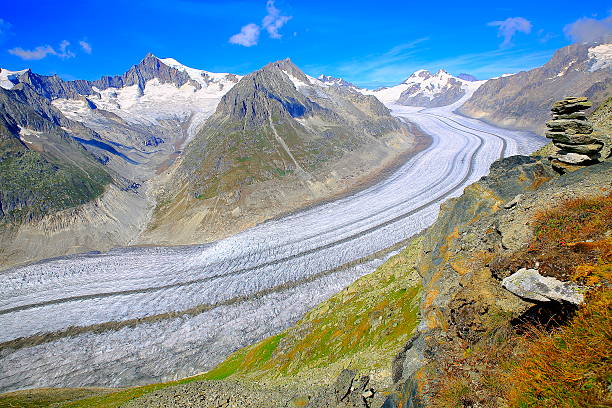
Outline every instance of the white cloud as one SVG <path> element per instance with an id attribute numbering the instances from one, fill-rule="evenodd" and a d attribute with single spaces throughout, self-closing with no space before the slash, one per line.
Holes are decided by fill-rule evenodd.
<path id="1" fill-rule="evenodd" d="M 75 57 L 75 54 L 68 49 L 70 42 L 64 39 L 59 45 L 59 51 L 56 51 L 51 45 L 38 46 L 32 50 L 26 50 L 20 47 L 13 48 L 8 50 L 9 53 L 17 56 L 24 60 L 38 60 L 43 59 L 49 55 L 54 55 L 60 58 L 65 59 Z"/>
<path id="2" fill-rule="evenodd" d="M 84 52 L 88 54 L 90 54 L 92 53 L 92 49 L 91 45 L 87 42 L 83 40 L 82 40 L 78 42 Z"/>
<path id="3" fill-rule="evenodd" d="M 66 40 L 63 40 L 60 44 L 59 48 L 59 52 L 54 55 L 56 55 L 62 59 L 75 57 L 75 54 L 71 52 L 71 51 L 67 49 L 70 44 L 70 42 Z"/>
<path id="4" fill-rule="evenodd" d="M 609 17 L 599 20 L 585 17 L 567 25 L 564 28 L 564 33 L 575 42 L 589 42 L 600 39 L 608 41 L 612 40 L 612 11 Z"/>
<path id="5" fill-rule="evenodd" d="M 270 38 L 277 39 L 281 38 L 283 36 L 278 32 L 293 16 L 283 16 L 278 8 L 275 7 L 274 0 L 268 0 L 266 4 L 266 9 L 268 13 L 264 18 L 262 22 L 263 28 L 265 28 L 269 34 Z"/>
<path id="6" fill-rule="evenodd" d="M 257 45 L 260 31 L 259 25 L 252 23 L 246 25 L 241 28 L 241 32 L 230 37 L 229 42 L 233 44 L 241 45 L 246 47 L 250 47 L 254 45 Z"/>
<path id="7" fill-rule="evenodd" d="M 261 28 L 258 24 L 250 23 L 241 28 L 241 32 L 230 37 L 229 42 L 235 44 L 242 45 L 246 47 L 257 45 L 259 38 L 260 31 L 262 28 L 266 30 L 270 38 L 275 39 L 279 39 L 283 37 L 278 31 L 293 17 L 281 15 L 281 11 L 275 6 L 274 0 L 267 0 L 266 5 L 267 15 L 263 18 Z"/>
<path id="8" fill-rule="evenodd" d="M 530 21 L 522 17 L 512 17 L 505 20 L 489 22 L 488 25 L 498 27 L 498 37 L 503 37 L 504 41 L 502 42 L 501 47 L 506 47 L 512 44 L 512 39 L 517 32 L 522 32 L 528 35 L 531 31 L 532 25 Z"/>
<path id="9" fill-rule="evenodd" d="M 51 46 L 47 45 L 48 46 L 39 46 L 32 50 L 25 50 L 20 47 L 13 48 L 8 50 L 9 53 L 17 56 L 24 60 L 39 60 L 45 58 L 49 54 L 55 54 L 55 50 Z"/>

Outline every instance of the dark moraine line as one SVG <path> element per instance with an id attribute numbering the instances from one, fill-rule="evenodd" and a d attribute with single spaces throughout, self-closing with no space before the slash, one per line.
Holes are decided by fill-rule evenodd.
<path id="1" fill-rule="evenodd" d="M 126 295 L 148 293 L 210 281 L 225 277 L 238 275 L 260 269 L 265 267 L 277 265 L 286 262 L 349 242 L 399 221 L 414 214 L 439 201 L 443 200 L 462 187 L 465 182 L 473 175 L 475 158 L 481 149 L 484 143 L 484 139 L 479 135 L 459 129 L 455 129 L 463 132 L 470 133 L 478 138 L 479 142 L 477 147 L 470 156 L 468 171 L 464 177 L 452 188 L 439 196 L 428 201 L 418 207 L 391 219 L 339 240 L 323 245 L 286 257 L 250 267 L 212 276 L 177 283 L 146 288 L 92 294 L 75 296 L 52 300 L 0 310 L 0 315 L 8 314 L 14 312 L 52 305 L 84 300 L 95 299 Z M 329 271 L 323 271 L 318 274 L 324 274 L 329 273 Z M 254 296 L 261 295 L 261 292 L 257 292 Z M 444 123 L 444 122 L 437 118 L 436 119 Z M 436 185 L 442 183 L 439 181 Z M 320 276 L 316 274 L 314 276 Z"/>
<path id="2" fill-rule="evenodd" d="M 406 245 L 410 237 L 392 246 L 376 252 L 370 255 L 351 261 L 332 269 L 320 272 L 296 281 L 288 282 L 265 289 L 250 295 L 238 296 L 212 304 L 204 304 L 180 311 L 174 311 L 120 321 L 111 321 L 88 326 L 73 326 L 59 331 L 18 338 L 0 343 L 0 350 L 16 350 L 26 347 L 30 347 L 55 341 L 61 338 L 74 336 L 91 332 L 98 333 L 130 327 L 134 327 L 141 324 L 152 323 L 168 319 L 184 317 L 192 317 L 221 306 L 228 306 L 244 302 L 271 294 L 288 290 L 349 268 L 384 256 Z"/>
<path id="3" fill-rule="evenodd" d="M 423 112 L 419 112 L 423 114 L 437 117 L 440 121 L 444 122 L 446 125 L 454 129 L 465 132 L 470 134 L 475 135 L 474 133 L 462 130 L 458 128 L 451 125 L 443 120 L 444 119 L 451 121 L 465 128 L 484 133 L 494 136 L 502 141 L 502 149 L 499 158 L 502 159 L 505 157 L 507 149 L 507 141 L 502 137 L 494 133 L 478 129 L 467 126 L 450 118 L 435 114 L 431 113 Z"/>

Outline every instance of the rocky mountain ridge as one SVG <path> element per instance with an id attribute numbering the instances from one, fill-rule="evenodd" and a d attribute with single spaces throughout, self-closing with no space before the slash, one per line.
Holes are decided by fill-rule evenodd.
<path id="1" fill-rule="evenodd" d="M 402 154 L 416 147 L 415 132 L 391 116 L 389 110 L 373 96 L 366 96 L 350 88 L 333 86 L 306 75 L 288 59 L 270 64 L 245 77 L 222 98 L 215 112 L 187 148 L 172 177 L 178 189 L 167 190 L 164 207 L 157 209 L 146 239 L 157 240 L 169 235 L 180 236 L 179 229 L 184 232 L 182 236 L 189 242 L 219 231 L 229 231 L 240 225 L 253 225 L 275 213 L 288 211 L 301 203 L 313 203 L 325 196 L 336 194 L 364 177 L 368 168 L 381 168 Z M 229 219 L 222 214 L 233 214 Z"/>
<path id="2" fill-rule="evenodd" d="M 542 134 L 545 129 L 544 124 L 548 118 L 549 107 L 553 102 L 572 95 L 587 96 L 596 106 L 607 99 L 612 91 L 612 44 L 601 42 L 594 43 L 576 43 L 558 50 L 546 64 L 538 68 L 490 80 L 476 90 L 474 94 L 458 111 L 465 115 L 487 121 L 498 126 L 529 130 Z"/>
<path id="3" fill-rule="evenodd" d="M 89 137 L 81 137 L 81 143 L 89 150 L 100 157 L 104 164 L 123 176 L 141 183 L 155 174 L 160 166 L 167 167 L 186 142 L 212 113 L 222 95 L 241 78 L 231 74 L 218 74 L 189 68 L 172 59 L 162 60 L 150 54 L 122 75 L 106 76 L 94 81 L 77 80 L 65 81 L 57 76 L 45 76 L 36 74 L 28 70 L 4 73 L 1 84 L 5 89 L 10 90 L 19 83 L 27 84 L 40 95 L 47 99 L 67 117 L 94 131 Z"/>
<path id="4" fill-rule="evenodd" d="M 93 132 L 81 125 L 68 119 L 50 104 L 48 100 L 42 97 L 26 84 L 18 84 L 10 91 L 0 88 L 0 132 L 1 142 L 0 161 L 3 171 L 0 177 L 2 187 L 0 203 L 0 222 L 21 222 L 39 218 L 51 212 L 82 204 L 100 195 L 105 187 L 111 180 L 110 175 L 97 160 L 78 143 L 73 139 L 77 135 L 83 137 L 90 136 Z M 55 184 L 62 187 L 59 191 L 45 189 Z"/>
<path id="5" fill-rule="evenodd" d="M 136 65 L 132 66 L 128 71 L 121 75 L 105 76 L 95 81 L 79 80 L 64 81 L 58 75 L 46 76 L 37 74 L 27 69 L 11 75 L 7 79 L 12 85 L 5 83 L 6 89 L 11 89 L 16 83 L 27 83 L 40 94 L 50 99 L 65 98 L 76 98 L 80 95 L 84 96 L 93 95 L 108 88 L 121 88 L 136 85 L 143 92 L 146 82 L 156 78 L 162 83 L 172 83 L 179 87 L 192 80 L 187 73 L 165 64 L 150 52 Z M 199 87 L 198 83 L 194 81 L 192 85 Z"/>
<path id="6" fill-rule="evenodd" d="M 419 70 L 410 75 L 405 81 L 398 85 L 391 87 L 383 88 L 371 91 L 369 90 L 362 90 L 363 93 L 373 95 L 385 103 L 390 103 L 409 106 L 415 106 L 429 108 L 444 106 L 458 102 L 462 98 L 469 96 L 486 81 L 478 81 L 456 77 L 441 69 L 437 73 L 433 74 L 426 70 Z"/>

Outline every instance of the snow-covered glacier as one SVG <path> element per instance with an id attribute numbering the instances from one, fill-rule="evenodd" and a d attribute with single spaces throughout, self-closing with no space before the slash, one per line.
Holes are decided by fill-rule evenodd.
<path id="1" fill-rule="evenodd" d="M 388 255 L 384 250 L 419 232 L 435 220 L 441 201 L 461 194 L 463 188 L 486 174 L 491 163 L 503 156 L 529 153 L 545 143 L 545 139 L 527 133 L 504 130 L 451 113 L 453 107 L 424 109 L 389 104 L 395 115 L 415 123 L 432 137 L 432 143 L 381 182 L 347 197 L 268 222 L 221 241 L 201 246 L 123 248 L 104 253 L 84 254 L 50 260 L 6 271 L 0 277 L 0 392 L 29 387 L 123 386 L 174 379 L 209 369 L 233 351 L 286 328 L 314 306 L 381 264 Z"/>

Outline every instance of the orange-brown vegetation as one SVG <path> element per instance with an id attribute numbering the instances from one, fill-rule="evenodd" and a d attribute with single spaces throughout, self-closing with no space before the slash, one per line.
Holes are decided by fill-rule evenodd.
<path id="1" fill-rule="evenodd" d="M 587 287 L 586 302 L 574 313 L 561 304 L 553 323 L 516 318 L 502 327 L 492 328 L 476 345 L 458 341 L 449 346 L 444 358 L 437 362 L 439 375 L 432 400 L 432 407 L 554 407 L 567 408 L 590 407 L 612 407 L 612 395 L 608 388 L 612 381 L 612 269 L 612 194 L 598 197 L 568 200 L 554 208 L 538 213 L 533 221 L 534 235 L 529 246 L 510 255 L 496 258 L 491 266 L 498 277 L 525 266 L 532 267 L 537 263 L 541 273 L 564 280 L 572 280 Z"/>

